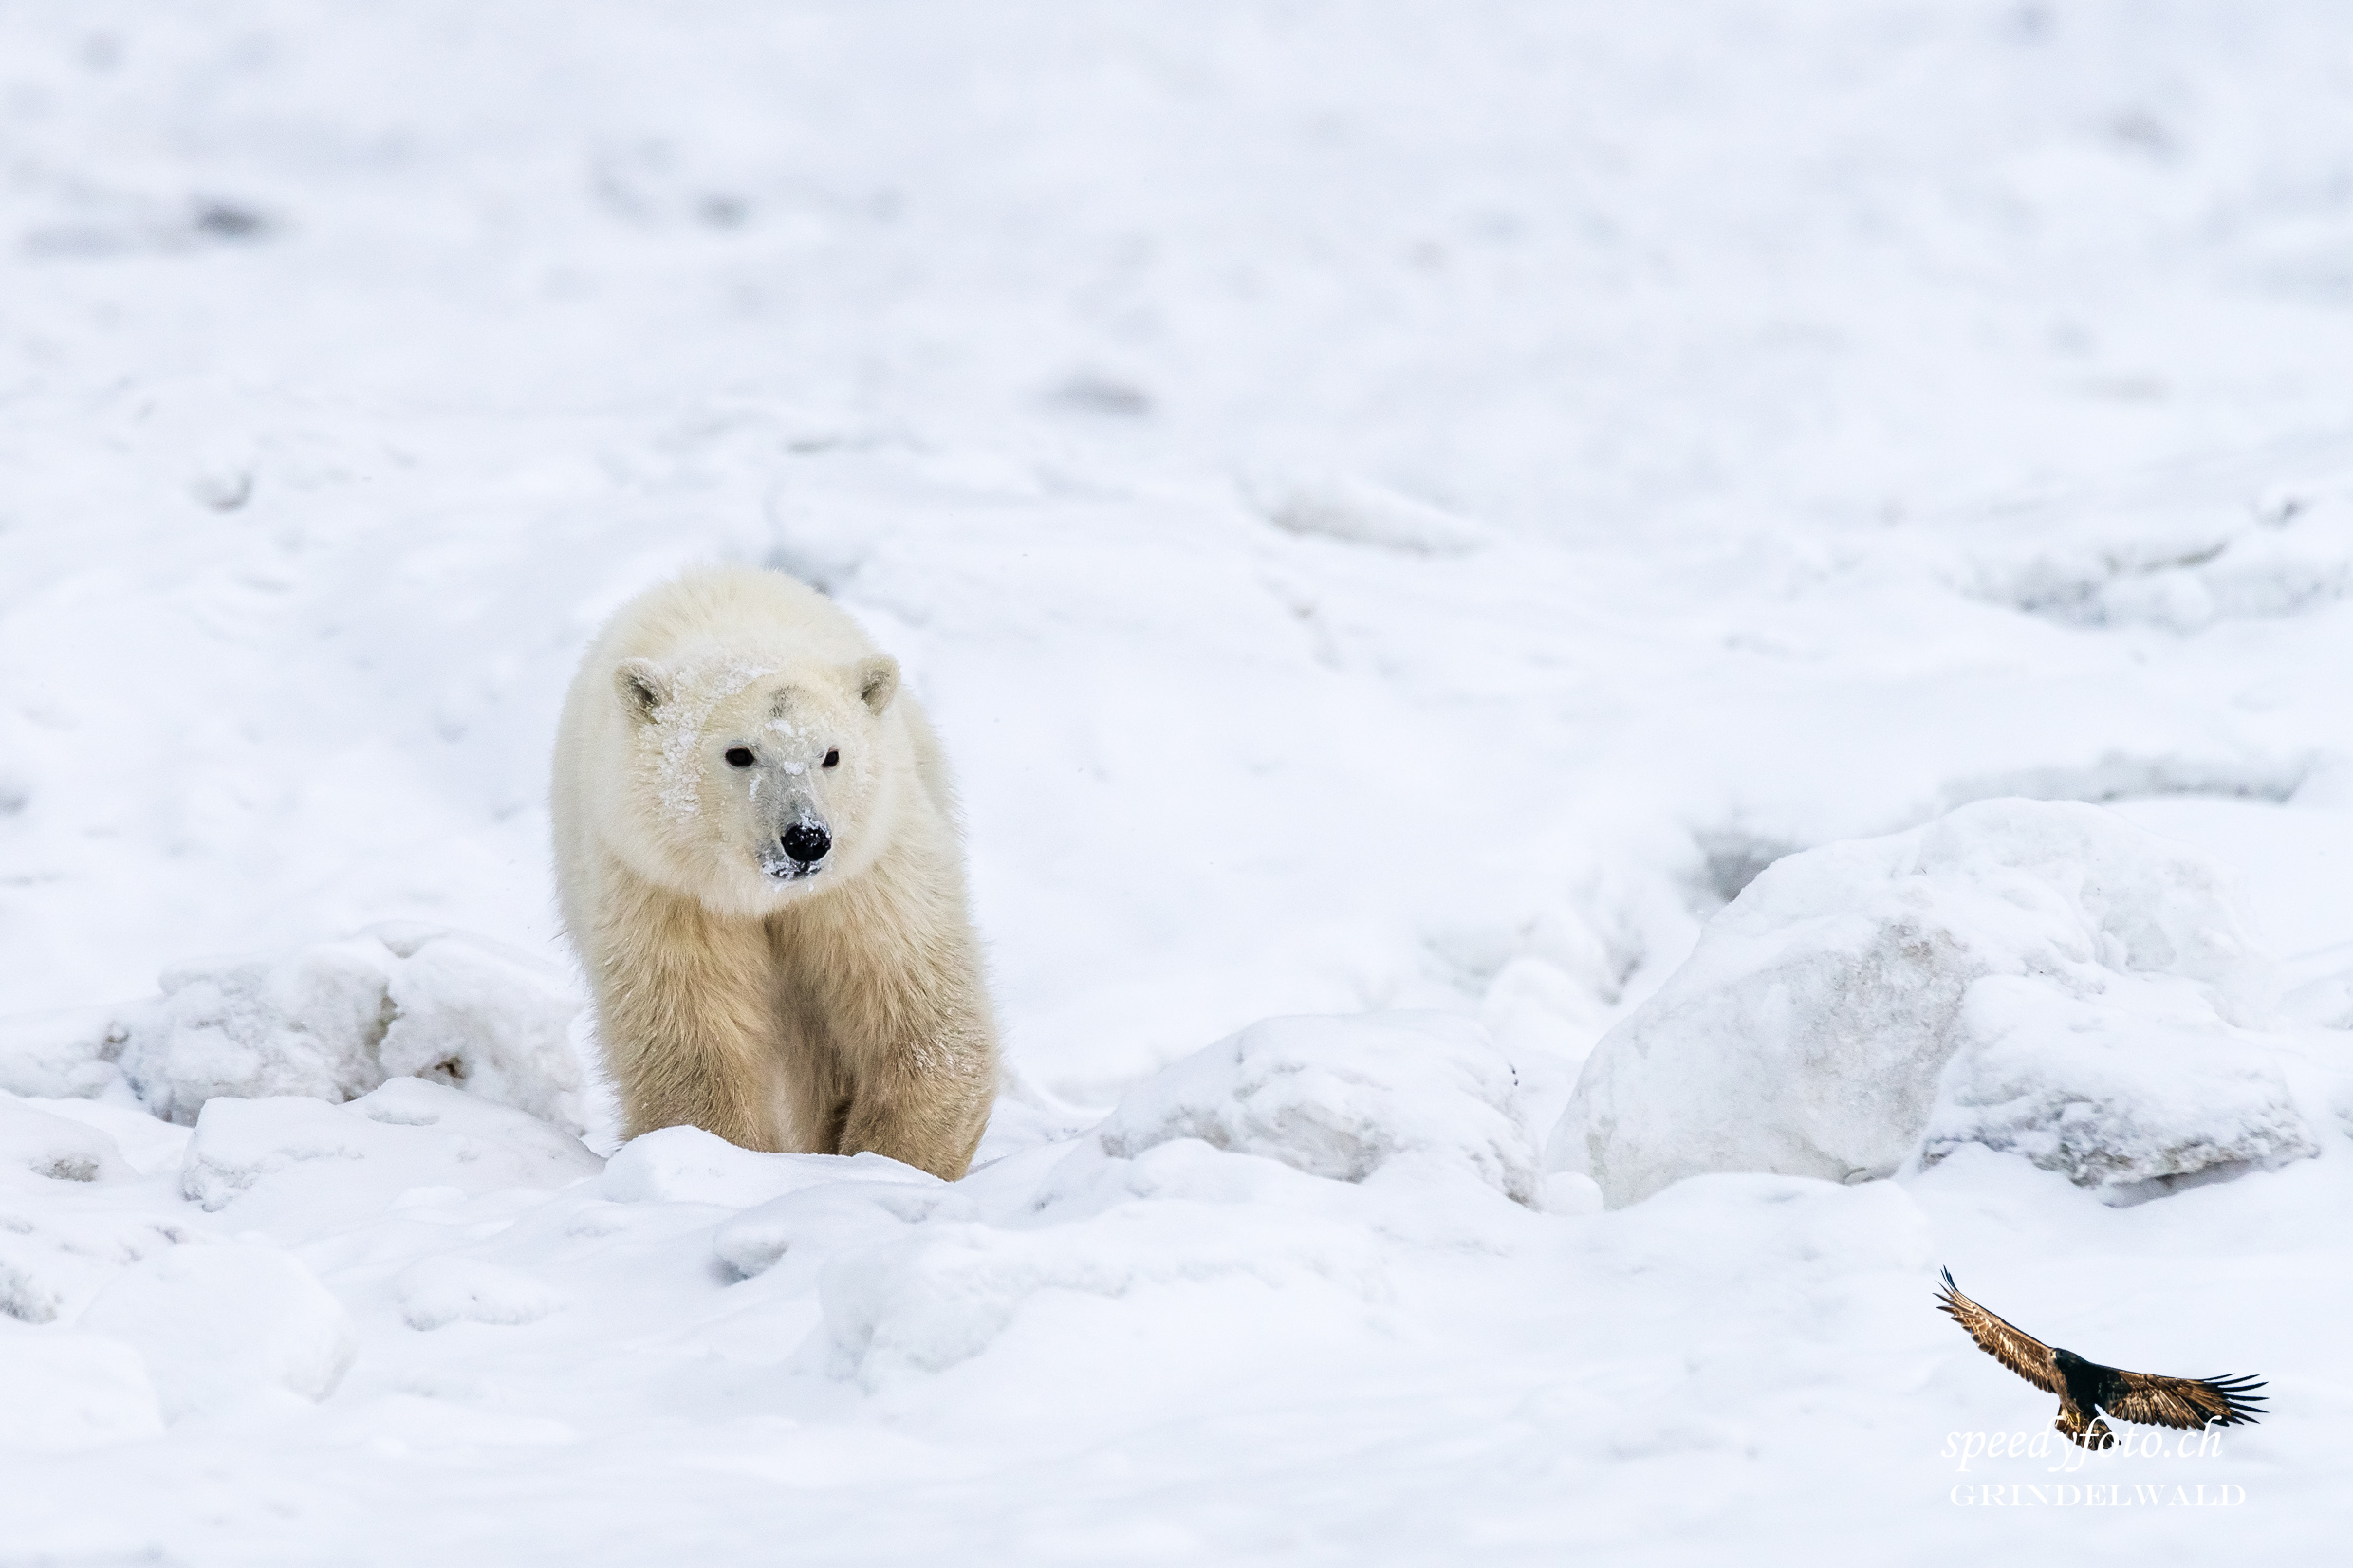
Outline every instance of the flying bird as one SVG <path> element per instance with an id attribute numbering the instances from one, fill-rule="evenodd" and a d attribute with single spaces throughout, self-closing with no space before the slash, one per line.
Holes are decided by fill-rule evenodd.
<path id="1" fill-rule="evenodd" d="M 2177 1378 L 2125 1371 L 2091 1362 L 2066 1350 L 2050 1348 L 1959 1293 L 1947 1268 L 1937 1303 L 1990 1355 L 2029 1382 L 2061 1396 L 2055 1425 L 2069 1440 L 2086 1448 L 2104 1449 L 2115 1446 L 2115 1436 L 2101 1413 L 2126 1422 L 2189 1429 L 2251 1423 L 2263 1413 L 2262 1380 L 2236 1374 L 2204 1378 Z"/>

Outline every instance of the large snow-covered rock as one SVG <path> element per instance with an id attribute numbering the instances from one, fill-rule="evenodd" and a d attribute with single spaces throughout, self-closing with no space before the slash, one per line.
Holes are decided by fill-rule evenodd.
<path id="1" fill-rule="evenodd" d="M 334 1101 L 356 1098 L 394 1077 L 430 1078 L 578 1132 L 581 1072 L 567 1036 L 582 1003 L 559 972 L 487 939 L 430 927 L 396 924 L 287 953 L 224 958 L 181 965 L 162 974 L 160 996 L 116 1009 L 11 1021 L 0 1036 L 0 1087 L 45 1095 L 98 1095 L 119 1079 L 156 1115 L 186 1126 L 212 1098 L 300 1096 Z"/>
<path id="2" fill-rule="evenodd" d="M 1357 1018 L 1300 1017 L 1265 1020 L 1156 1074 L 1126 1094 L 1097 1134 L 1104 1152 L 1124 1158 L 1176 1138 L 1197 1138 L 1222 1150 L 1273 1158 L 1313 1175 L 1356 1183 L 1393 1164 L 1461 1170 L 1522 1204 L 1536 1205 L 1541 1183 L 1536 1152 L 1515 1111 L 1516 1075 L 1478 1024 L 1450 1015 L 1398 1013 Z"/>
<path id="3" fill-rule="evenodd" d="M 1706 1171 L 1763 1171 L 1846 1180 L 1890 1175 L 1912 1158 L 1934 1162 L 1967 1142 L 2013 1152 L 2113 1198 L 2149 1194 L 2174 1179 L 2292 1160 L 2316 1151 L 2257 1029 L 2269 1020 L 2271 968 L 2244 937 L 2214 870 L 2196 856 L 2091 805 L 2004 800 L 1975 803 L 1910 833 L 1825 846 L 1775 862 L 1709 926 L 1685 967 L 1597 1046 L 1549 1147 L 1554 1168 L 1589 1171 L 1612 1206 L 1635 1202 L 1683 1177 Z"/>

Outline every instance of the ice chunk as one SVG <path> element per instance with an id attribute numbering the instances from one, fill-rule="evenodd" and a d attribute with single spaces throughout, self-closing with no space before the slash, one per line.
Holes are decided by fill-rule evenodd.
<path id="1" fill-rule="evenodd" d="M 357 1354 L 356 1333 L 341 1303 L 295 1258 L 273 1246 L 240 1243 L 176 1246 L 129 1268 L 98 1296 L 83 1313 L 79 1328 L 128 1343 L 142 1355 L 168 1418 L 232 1404 L 270 1390 L 281 1390 L 316 1401 L 330 1394 Z"/>
<path id="2" fill-rule="evenodd" d="M 2269 1022 L 2270 967 L 2244 938 L 2214 870 L 2191 853 L 2091 805 L 2010 800 L 1974 803 L 1913 832 L 1810 850 L 1774 863 L 1709 926 L 1686 965 L 1596 1048 L 1550 1146 L 1554 1168 L 1590 1171 L 1613 1207 L 1636 1201 L 1682 1177 L 1707 1171 L 1760 1171 L 1849 1180 L 1887 1175 L 1924 1151 L 1932 1160 L 1959 1141 L 1986 1141 L 2106 1190 L 2315 1152 L 2253 1026 Z"/>
<path id="3" fill-rule="evenodd" d="M 99 1130 L 44 1111 L 5 1091 L 0 1091 L 0 1173 L 25 1173 L 46 1180 L 83 1182 L 120 1178 L 133 1173 L 113 1138 Z"/>
<path id="4" fill-rule="evenodd" d="M 1514 1112 L 1515 1074 L 1476 1024 L 1450 1015 L 1399 1013 L 1358 1018 L 1297 1017 L 1263 1021 L 1171 1066 L 1130 1090 L 1097 1133 L 1103 1150 L 1125 1158 L 1170 1140 L 1195 1137 L 1224 1150 L 1270 1157 L 1313 1175 L 1355 1183 L 1390 1165 L 1454 1168 L 1532 1208 L 1542 1187 L 1535 1149 Z"/>
<path id="5" fill-rule="evenodd" d="M 333 1209 L 324 1194 L 343 1187 L 345 1201 L 385 1200 L 407 1189 L 437 1185 L 477 1194 L 517 1188 L 557 1189 L 597 1172 L 599 1162 L 582 1144 L 530 1116 L 476 1100 L 452 1088 L 417 1079 L 397 1079 L 361 1098 L 338 1107 L 308 1098 L 215 1099 L 204 1107 L 181 1168 L 182 1193 L 210 1211 L 220 1209 L 290 1173 L 300 1172 L 288 1202 L 307 1215 Z"/>
<path id="6" fill-rule="evenodd" d="M 567 1037 L 581 1004 L 560 973 L 486 939 L 429 927 L 391 925 L 342 941 L 313 945 L 291 953 L 213 960 L 184 965 L 164 973 L 161 997 L 118 1010 L 112 1028 L 83 1026 L 67 1042 L 32 1031 L 11 1078 L 79 1084 L 60 1064 L 75 1043 L 87 1054 L 82 1078 L 101 1071 L 100 1053 L 119 1043 L 119 1066 L 135 1093 L 157 1116 L 189 1125 L 211 1098 L 297 1096 L 341 1102 L 367 1093 L 393 1076 L 428 1077 L 579 1132 L 580 1069 Z"/>

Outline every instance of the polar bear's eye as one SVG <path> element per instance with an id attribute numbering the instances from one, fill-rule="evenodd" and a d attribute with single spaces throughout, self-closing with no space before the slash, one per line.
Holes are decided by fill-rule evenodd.
<path id="1" fill-rule="evenodd" d="M 729 749 L 724 754 L 726 762 L 732 766 L 739 769 L 751 766 L 755 760 L 753 752 L 748 748 L 738 747 Z"/>
<path id="2" fill-rule="evenodd" d="M 830 749 L 824 756 L 822 766 L 828 768 L 836 766 L 839 761 L 840 755 L 838 749 Z"/>

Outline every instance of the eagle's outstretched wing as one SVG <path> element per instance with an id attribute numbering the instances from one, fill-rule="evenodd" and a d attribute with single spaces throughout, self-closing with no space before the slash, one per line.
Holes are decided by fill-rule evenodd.
<path id="1" fill-rule="evenodd" d="M 1958 1291 L 1948 1270 L 1942 1272 L 1944 1289 L 1937 1297 L 1940 1307 L 1973 1336 L 1978 1346 L 2019 1375 L 2047 1392 L 2064 1394 L 2063 1383 L 2051 1348 L 1978 1305 Z"/>
<path id="2" fill-rule="evenodd" d="M 2265 1396 L 2251 1392 L 2265 1386 L 2261 1379 L 2235 1375 L 2197 1379 L 2161 1376 L 2096 1366 L 2098 1381 L 2090 1398 L 2110 1415 L 2128 1422 L 2189 1429 L 2252 1423 L 2262 1414 Z"/>

